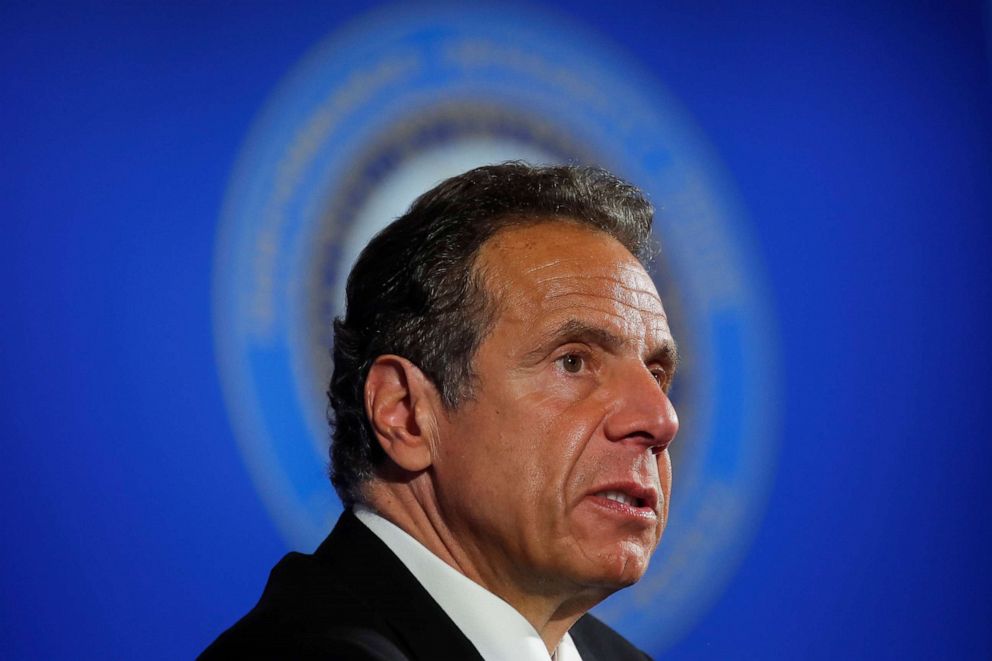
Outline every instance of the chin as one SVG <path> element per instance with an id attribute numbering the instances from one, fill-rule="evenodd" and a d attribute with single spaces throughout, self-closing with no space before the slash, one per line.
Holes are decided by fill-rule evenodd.
<path id="1" fill-rule="evenodd" d="M 631 542 L 625 542 L 605 552 L 598 556 L 594 569 L 592 567 L 586 577 L 586 583 L 615 591 L 632 585 L 641 579 L 648 567 L 651 553 L 638 544 Z"/>

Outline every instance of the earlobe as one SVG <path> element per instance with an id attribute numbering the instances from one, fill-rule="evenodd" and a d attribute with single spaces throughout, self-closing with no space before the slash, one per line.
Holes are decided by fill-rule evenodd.
<path id="1" fill-rule="evenodd" d="M 432 464 L 437 423 L 434 419 L 434 386 L 418 367 L 405 358 L 394 355 L 380 355 L 373 363 L 366 378 L 364 391 L 366 413 L 379 443 L 385 452 L 395 464 L 406 471 L 415 472 L 423 471 Z"/>

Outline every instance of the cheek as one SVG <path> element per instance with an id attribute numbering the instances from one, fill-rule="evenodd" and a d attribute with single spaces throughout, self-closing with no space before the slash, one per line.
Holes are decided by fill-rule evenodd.
<path id="1" fill-rule="evenodd" d="M 665 519 L 667 522 L 667 518 L 671 497 L 673 476 L 671 459 L 669 451 L 666 449 L 657 455 L 659 477 L 661 490 L 664 495 L 664 507 Z"/>
<path id="2" fill-rule="evenodd" d="M 471 417 L 458 426 L 457 431 L 446 438 L 450 442 L 443 452 L 444 473 L 453 476 L 477 497 L 497 498 L 508 505 L 513 501 L 536 502 L 552 476 L 548 462 L 554 453 L 548 451 L 552 444 L 548 438 L 555 426 L 540 403 L 536 406 L 525 398 L 501 398 L 497 404 L 483 410 L 475 409 Z"/>
<path id="3" fill-rule="evenodd" d="M 478 495 L 502 495 L 504 502 L 521 501 L 536 506 L 552 520 L 574 496 L 582 471 L 594 472 L 588 461 L 582 461 L 602 415 L 603 403 L 580 397 L 570 389 L 543 380 L 524 382 L 511 379 L 504 382 L 500 392 L 486 392 L 486 405 L 475 408 L 454 426 L 458 441 L 444 451 L 446 473 L 455 473 L 470 483 L 467 487 Z"/>
<path id="4" fill-rule="evenodd" d="M 580 406 L 554 392 L 543 391 L 526 395 L 516 402 L 514 417 L 501 416 L 502 431 L 499 447 L 507 455 L 501 463 L 507 471 L 503 476 L 521 496 L 534 505 L 540 504 L 540 518 L 546 518 L 546 525 L 550 525 L 560 517 L 562 510 L 575 496 L 576 482 L 581 480 L 580 471 L 587 468 L 581 460 L 597 425 Z"/>
<path id="5" fill-rule="evenodd" d="M 550 413 L 545 421 L 545 432 L 550 450 L 556 458 L 567 463 L 577 461 L 586 450 L 600 425 L 605 414 L 605 405 L 591 398 L 550 398 L 544 405 Z"/>

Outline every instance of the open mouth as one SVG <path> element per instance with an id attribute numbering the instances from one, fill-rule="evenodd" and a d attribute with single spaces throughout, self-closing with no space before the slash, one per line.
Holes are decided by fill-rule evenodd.
<path id="1" fill-rule="evenodd" d="M 596 496 L 617 502 L 628 506 L 640 508 L 646 506 L 646 502 L 644 499 L 631 496 L 620 491 L 611 490 L 597 493 Z"/>

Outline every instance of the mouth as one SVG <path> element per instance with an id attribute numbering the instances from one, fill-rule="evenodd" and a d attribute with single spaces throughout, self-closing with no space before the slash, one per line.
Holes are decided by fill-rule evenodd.
<path id="1" fill-rule="evenodd" d="M 649 518 L 656 518 L 659 498 L 658 492 L 654 489 L 643 487 L 635 483 L 620 483 L 598 488 L 589 495 L 594 502 L 601 507 L 620 515 L 642 519 Z"/>
<path id="2" fill-rule="evenodd" d="M 634 507 L 645 507 L 645 500 L 641 498 L 633 497 L 620 491 L 604 491 L 594 494 L 595 496 Z"/>

